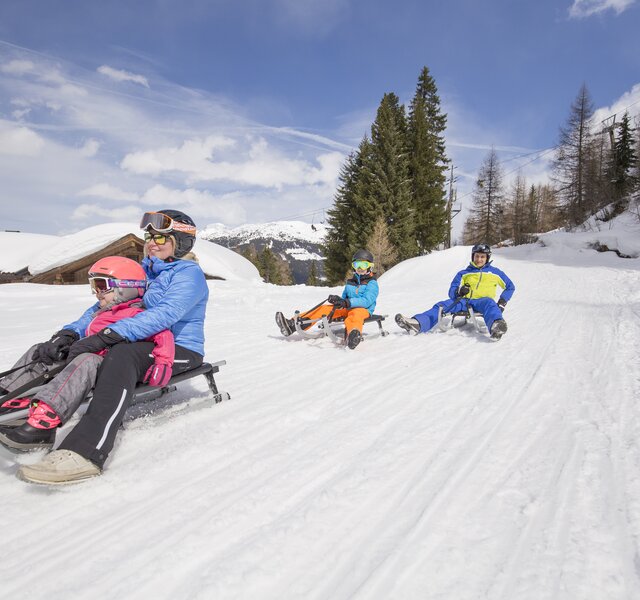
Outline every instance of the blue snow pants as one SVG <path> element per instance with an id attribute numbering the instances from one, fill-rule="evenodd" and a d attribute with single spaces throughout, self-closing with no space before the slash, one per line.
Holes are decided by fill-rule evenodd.
<path id="1" fill-rule="evenodd" d="M 420 323 L 420 332 L 427 332 L 437 324 L 438 318 L 439 307 L 443 307 L 443 313 L 453 313 L 467 310 L 467 302 L 472 308 L 476 312 L 482 313 L 484 320 L 490 332 L 494 320 L 503 319 L 502 313 L 496 302 L 492 298 L 486 297 L 476 299 L 462 299 L 455 301 L 450 300 L 438 302 L 430 309 L 422 313 L 412 316 Z"/>

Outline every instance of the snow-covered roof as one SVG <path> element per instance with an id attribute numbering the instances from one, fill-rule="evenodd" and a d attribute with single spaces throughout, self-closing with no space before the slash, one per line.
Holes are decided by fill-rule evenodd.
<path id="1" fill-rule="evenodd" d="M 79 259 L 98 251 L 128 234 L 133 234 L 140 237 L 140 228 L 129 223 L 108 223 L 91 227 L 75 233 L 64 236 L 56 236 L 9 232 L 0 232 L 0 272 L 16 272 L 27 267 L 32 276 Z M 260 280 L 259 273 L 252 263 L 233 251 L 203 239 L 198 239 L 194 250 L 205 273 L 212 277 L 218 277 L 229 280 Z"/>

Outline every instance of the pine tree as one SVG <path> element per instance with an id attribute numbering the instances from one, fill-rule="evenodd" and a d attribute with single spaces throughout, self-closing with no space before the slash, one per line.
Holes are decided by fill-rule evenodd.
<path id="1" fill-rule="evenodd" d="M 465 244 L 486 243 L 492 245 L 501 241 L 506 230 L 504 219 L 504 202 L 502 181 L 503 176 L 496 152 L 492 149 L 483 162 L 479 172 L 472 198 L 472 207 L 464 226 L 463 239 Z"/>
<path id="2" fill-rule="evenodd" d="M 617 127 L 617 134 L 615 138 L 614 149 L 611 161 L 610 171 L 613 184 L 614 200 L 618 210 L 623 209 L 635 187 L 635 177 L 634 168 L 637 163 L 637 158 L 634 138 L 629 116 L 626 111 Z"/>
<path id="3" fill-rule="evenodd" d="M 429 252 L 437 247 L 447 236 L 447 211 L 445 185 L 445 172 L 447 165 L 445 142 L 443 134 L 446 128 L 446 115 L 441 113 L 440 102 L 435 82 L 425 65 L 420 75 L 415 94 L 409 108 L 407 131 L 409 154 L 409 174 L 411 181 L 415 236 L 420 254 Z"/>
<path id="4" fill-rule="evenodd" d="M 388 227 L 383 216 L 379 216 L 376 221 L 365 246 L 374 255 L 376 274 L 380 275 L 397 262 L 397 251 L 391 243 L 388 236 Z"/>
<path id="5" fill-rule="evenodd" d="M 586 191 L 587 181 L 587 169 L 589 162 L 590 152 L 594 147 L 590 145 L 591 137 L 589 122 L 594 112 L 593 104 L 585 84 L 582 85 L 577 97 L 571 105 L 570 114 L 565 126 L 561 127 L 559 145 L 554 164 L 554 177 L 561 200 L 565 207 L 568 221 L 572 225 L 577 225 L 583 221 L 592 207 L 588 200 Z"/>
<path id="6" fill-rule="evenodd" d="M 406 138 L 406 121 L 404 110 L 395 94 L 387 93 L 383 97 L 377 112 L 376 119 L 371 128 L 371 153 L 363 163 L 362 189 L 358 195 L 358 207 L 367 218 L 367 227 L 362 233 L 364 240 L 368 237 L 378 216 L 384 216 L 388 228 L 389 238 L 398 253 L 400 260 L 417 255 L 417 246 L 413 232 L 413 218 Z"/>
<path id="7" fill-rule="evenodd" d="M 309 273 L 306 281 L 306 285 L 311 286 L 316 286 L 320 285 L 320 281 L 317 274 L 317 268 L 315 260 L 311 262 Z"/>
<path id="8" fill-rule="evenodd" d="M 531 233 L 531 214 L 528 204 L 527 186 L 525 177 L 519 173 L 512 185 L 505 207 L 507 229 L 512 240 L 515 245 L 520 245 L 529 241 L 529 233 Z"/>
<path id="9" fill-rule="evenodd" d="M 333 207 L 327 211 L 327 231 L 323 244 L 323 251 L 325 258 L 324 272 L 329 284 L 334 285 L 342 282 L 351 262 L 351 255 L 360 242 L 361 230 L 366 227 L 366 215 L 362 214 L 356 197 L 362 193 L 363 165 L 363 157 L 367 157 L 370 152 L 370 142 L 366 136 L 360 144 L 358 150 L 350 154 L 343 165 L 339 177 L 339 184 L 335 194 Z"/>

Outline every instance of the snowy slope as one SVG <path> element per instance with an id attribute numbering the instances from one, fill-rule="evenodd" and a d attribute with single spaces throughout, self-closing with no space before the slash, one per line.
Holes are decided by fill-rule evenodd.
<path id="1" fill-rule="evenodd" d="M 257 238 L 267 238 L 284 241 L 304 241 L 315 244 L 321 244 L 327 231 L 327 226 L 322 223 L 311 224 L 300 221 L 279 221 L 270 223 L 252 224 L 247 224 L 233 228 L 228 227 L 223 224 L 217 223 L 206 226 L 199 235 L 204 238 L 232 238 L 239 244 L 247 243 Z"/>
<path id="2" fill-rule="evenodd" d="M 498 250 L 494 262 L 512 277 L 518 288 L 506 311 L 510 331 L 498 344 L 467 329 L 409 337 L 387 320 L 388 338 L 368 338 L 354 351 L 335 347 L 327 340 L 282 339 L 273 321 L 273 312 L 311 306 L 333 291 L 326 288 L 280 288 L 261 283 L 212 281 L 207 326 L 207 357 L 229 361 L 217 378 L 221 388 L 232 393 L 231 401 L 174 418 L 148 417 L 132 421 L 121 435 L 103 477 L 72 487 L 51 490 L 17 481 L 13 462 L 0 459 L 1 523 L 5 553 L 0 565 L 1 598 L 66 599 L 71 598 L 305 600 L 377 599 L 626 600 L 640 597 L 640 367 L 640 259 L 625 260 L 608 253 L 551 244 Z M 0 365 L 8 367 L 17 350 L 39 340 L 78 314 L 91 300 L 74 288 L 14 284 L 0 286 L 3 329 L 0 339 Z M 452 274 L 467 263 L 469 248 L 457 248 L 402 263 L 381 277 L 378 313 L 414 313 L 445 297 Z M 205 381 L 198 381 L 178 392 L 184 397 L 205 397 Z M 34 455 L 18 457 L 21 462 L 35 461 Z"/>

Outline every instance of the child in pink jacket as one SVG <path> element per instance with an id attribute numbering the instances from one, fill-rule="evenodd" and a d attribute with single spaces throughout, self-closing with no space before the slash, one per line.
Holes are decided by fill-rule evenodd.
<path id="1" fill-rule="evenodd" d="M 67 365 L 59 374 L 30 398 L 17 398 L 3 403 L 2 408 L 19 410 L 29 407 L 29 415 L 26 422 L 18 426 L 0 426 L 0 443 L 13 449 L 22 450 L 53 446 L 56 428 L 68 421 L 94 386 L 99 368 L 108 349 L 95 354 L 87 353 L 75 355 L 72 348 L 67 359 Z M 98 333 L 119 320 L 132 317 L 144 310 L 142 298 L 146 288 L 146 276 L 142 267 L 133 260 L 122 257 L 107 257 L 95 263 L 90 269 L 89 280 L 93 292 L 99 301 L 93 308 L 95 315 L 86 329 L 86 336 Z M 175 351 L 173 334 L 167 329 L 148 338 L 155 344 L 152 351 L 154 362 L 143 379 L 153 386 L 165 386 L 171 377 Z M 29 361 L 33 353 L 31 348 L 25 355 Z"/>

